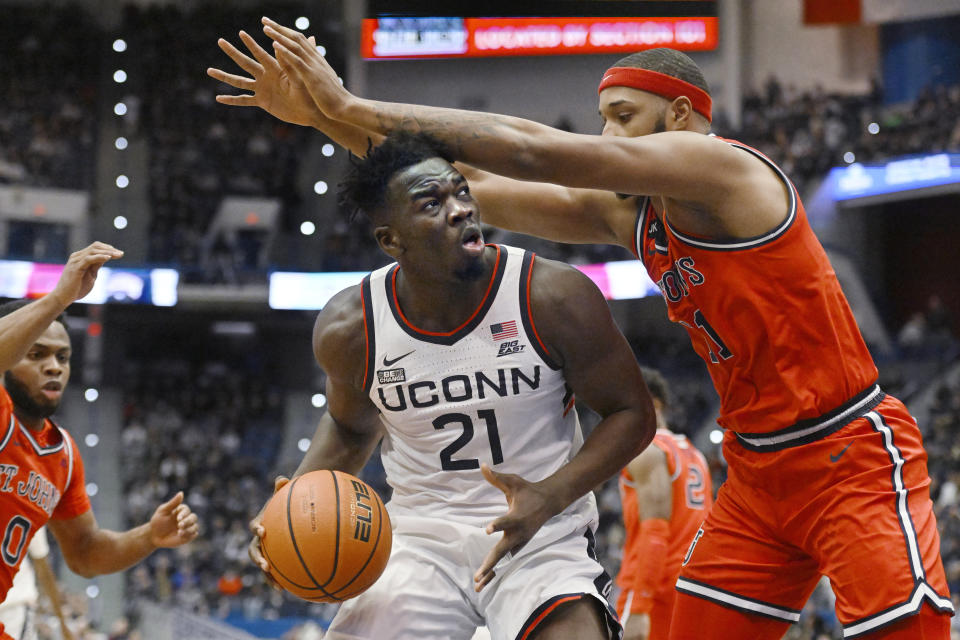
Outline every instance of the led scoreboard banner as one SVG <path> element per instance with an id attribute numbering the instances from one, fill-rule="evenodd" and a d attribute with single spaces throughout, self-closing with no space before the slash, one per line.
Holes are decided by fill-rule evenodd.
<path id="1" fill-rule="evenodd" d="M 453 3 L 436 0 L 368 0 L 366 18 L 362 22 L 361 55 L 367 60 L 562 55 L 575 55 L 596 53 L 623 54 L 656 47 L 667 47 L 690 51 L 715 50 L 718 45 L 717 3 L 713 0 L 484 0 L 467 3 Z"/>
<path id="2" fill-rule="evenodd" d="M 716 16 L 694 17 L 555 17 L 468 18 L 446 17 L 399 17 L 365 18 L 362 27 L 362 56 L 366 59 L 392 59 L 548 55 L 634 52 L 645 48 L 664 47 L 690 51 L 714 50 L 718 43 L 718 25 Z"/>

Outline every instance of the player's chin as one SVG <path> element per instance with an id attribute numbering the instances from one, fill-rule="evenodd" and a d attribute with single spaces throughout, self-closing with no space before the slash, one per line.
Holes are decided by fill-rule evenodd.
<path id="1" fill-rule="evenodd" d="M 60 398 L 49 398 L 43 395 L 34 398 L 35 407 L 34 412 L 38 417 L 47 418 L 55 413 L 59 407 L 60 403 Z"/>

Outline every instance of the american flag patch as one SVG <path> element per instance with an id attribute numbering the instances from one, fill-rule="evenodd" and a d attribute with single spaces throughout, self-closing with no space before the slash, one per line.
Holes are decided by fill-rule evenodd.
<path id="1" fill-rule="evenodd" d="M 516 321 L 511 320 L 507 322 L 492 324 L 490 328 L 493 340 L 498 341 L 516 337 L 518 336 Z"/>

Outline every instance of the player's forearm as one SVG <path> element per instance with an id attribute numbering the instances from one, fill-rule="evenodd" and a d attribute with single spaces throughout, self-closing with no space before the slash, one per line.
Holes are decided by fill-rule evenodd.
<path id="1" fill-rule="evenodd" d="M 66 307 L 51 295 L 47 295 L 40 299 L 0 318 L 0 371 L 6 371 L 15 365 L 23 358 L 34 343 Z"/>
<path id="2" fill-rule="evenodd" d="M 112 573 L 124 570 L 143 560 L 157 548 L 151 540 L 150 525 L 146 523 L 130 530 L 119 532 L 103 529 L 98 529 L 92 533 L 79 552 L 65 558 L 70 569 L 81 576 L 86 577 Z"/>
<path id="3" fill-rule="evenodd" d="M 655 422 L 639 408 L 631 408 L 611 413 L 598 423 L 579 451 L 569 463 L 541 482 L 555 498 L 554 508 L 557 514 L 573 502 L 614 475 L 650 444 L 655 434 Z"/>
<path id="4" fill-rule="evenodd" d="M 544 180 L 551 174 L 546 167 L 538 166 L 530 152 L 538 136 L 549 134 L 553 129 L 531 121 L 509 116 L 464 110 L 375 101 L 351 96 L 344 101 L 335 116 L 338 120 L 385 135 L 395 130 L 404 130 L 414 133 L 427 133 L 446 145 L 456 160 L 462 160 L 483 169 L 521 179 Z"/>
<path id="5" fill-rule="evenodd" d="M 364 129 L 355 125 L 329 118 L 317 107 L 312 123 L 312 127 L 323 133 L 341 147 L 360 157 L 364 157 L 370 146 L 376 146 L 383 140 L 383 135 L 371 130 Z"/>

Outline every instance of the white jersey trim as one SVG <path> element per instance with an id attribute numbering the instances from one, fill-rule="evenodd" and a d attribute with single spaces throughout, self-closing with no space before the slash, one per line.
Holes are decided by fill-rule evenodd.
<path id="1" fill-rule="evenodd" d="M 708 241 L 685 234 L 674 228 L 668 221 L 667 216 L 663 216 L 664 221 L 676 237 L 686 244 L 708 249 L 721 250 L 733 250 L 753 247 L 770 242 L 786 232 L 796 219 L 798 210 L 798 200 L 795 188 L 785 173 L 775 164 L 759 152 L 744 145 L 731 141 L 726 141 L 730 146 L 749 152 L 773 169 L 782 182 L 787 186 L 789 196 L 788 215 L 778 226 L 765 234 L 741 240 L 724 242 L 720 241 Z"/>
<path id="2" fill-rule="evenodd" d="M 11 438 L 17 427 L 17 423 L 14 417 L 11 412 L 11 415 L 8 427 L 6 433 L 3 438 L 2 442 L 0 442 L 0 452 L 4 449 L 9 442 Z"/>
<path id="3" fill-rule="evenodd" d="M 883 436 L 884 446 L 894 465 L 893 479 L 894 490 L 897 495 L 897 516 L 904 534 L 913 575 L 915 580 L 920 581 L 925 580 L 925 571 L 919 548 L 915 527 L 908 509 L 908 491 L 904 484 L 902 467 L 906 463 L 895 443 L 893 432 L 877 412 L 871 411 L 864 416 L 873 424 L 874 430 Z"/>
<path id="4" fill-rule="evenodd" d="M 922 582 L 917 585 L 913 593 L 908 601 L 872 617 L 843 627 L 843 638 L 853 638 L 872 631 L 908 616 L 915 614 L 923 604 L 924 599 L 928 599 L 935 608 L 942 612 L 954 613 L 954 608 L 952 602 L 936 593 L 928 583 Z"/>
<path id="5" fill-rule="evenodd" d="M 49 455 L 58 452 L 66 446 L 67 439 L 60 428 L 54 425 L 57 430 L 61 433 L 62 441 L 59 443 L 50 447 L 43 448 L 34 438 L 28 429 L 21 424 L 19 424 L 20 430 L 26 437 L 33 447 L 36 453 L 41 456 Z"/>
<path id="6" fill-rule="evenodd" d="M 844 408 L 837 414 L 824 420 L 817 420 L 810 426 L 800 429 L 788 428 L 780 431 L 777 435 L 766 436 L 759 434 L 736 432 L 737 438 L 743 443 L 752 447 L 759 448 L 775 447 L 787 443 L 801 443 L 806 438 L 822 431 L 826 432 L 838 423 L 844 425 L 859 416 L 858 412 L 871 405 L 876 406 L 882 398 L 882 391 L 878 385 L 874 385 L 859 395 L 860 399 Z M 829 434 L 824 432 L 824 436 Z"/>
<path id="7" fill-rule="evenodd" d="M 58 426 L 57 427 L 60 432 L 63 439 L 63 442 L 67 450 L 68 462 L 68 467 L 67 480 L 63 488 L 64 494 L 72 481 L 72 476 L 74 468 L 74 453 L 72 444 L 68 435 L 63 429 Z"/>
<path id="8" fill-rule="evenodd" d="M 718 589 L 702 583 L 696 582 L 681 577 L 677 579 L 676 588 L 679 591 L 751 613 L 794 623 L 798 622 L 800 618 L 800 611 L 790 609 L 751 599 Z"/>

